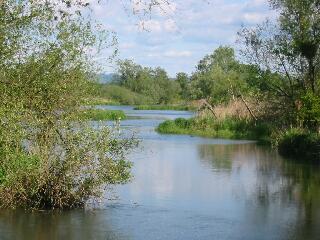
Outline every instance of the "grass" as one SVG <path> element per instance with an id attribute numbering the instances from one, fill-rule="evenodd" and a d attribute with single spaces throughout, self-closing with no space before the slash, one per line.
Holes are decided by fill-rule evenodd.
<path id="1" fill-rule="evenodd" d="M 301 159 L 301 158 L 311 160 L 315 160 L 320 161 L 320 135 L 317 133 L 307 131 L 299 129 L 292 129 L 283 133 L 280 137 L 278 141 L 278 148 L 281 155 L 292 158 Z"/>
<path id="2" fill-rule="evenodd" d="M 139 105 L 134 108 L 134 110 L 166 110 L 183 111 L 192 111 L 196 109 L 192 107 L 187 105 Z"/>
<path id="3" fill-rule="evenodd" d="M 254 123 L 250 121 L 228 118 L 222 120 L 218 120 L 208 117 L 204 118 L 195 118 L 187 119 L 179 118 L 175 120 L 169 120 L 162 123 L 157 127 L 157 132 L 165 134 L 183 134 L 200 136 L 207 137 L 223 138 L 234 139 L 240 139 L 257 140 L 261 143 L 270 143 L 269 137 L 271 132 L 269 127 L 265 124 L 259 124 L 255 125 Z"/>
<path id="4" fill-rule="evenodd" d="M 79 115 L 80 119 L 83 120 L 99 121 L 110 120 L 125 119 L 126 117 L 125 113 L 123 111 L 119 110 L 109 110 L 93 109 L 90 109 L 86 110 L 82 110 Z"/>

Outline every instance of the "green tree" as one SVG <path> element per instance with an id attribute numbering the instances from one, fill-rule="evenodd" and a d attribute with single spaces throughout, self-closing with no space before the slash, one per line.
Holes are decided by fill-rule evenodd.
<path id="1" fill-rule="evenodd" d="M 177 81 L 180 87 L 180 91 L 179 94 L 181 97 L 181 98 L 186 100 L 190 98 L 190 80 L 187 74 L 182 72 L 178 73 L 177 73 L 176 77 L 176 81 Z"/>
<path id="2" fill-rule="evenodd" d="M 213 54 L 205 56 L 199 63 L 197 67 L 198 71 L 195 72 L 191 78 L 191 89 L 193 97 L 197 99 L 205 98 L 206 99 L 210 99 L 213 104 L 225 102 L 229 101 L 230 99 L 234 99 L 238 96 L 243 94 L 248 91 L 248 86 L 247 82 L 248 76 L 246 75 L 248 71 L 245 69 L 246 65 L 242 65 L 236 60 L 234 50 L 229 47 L 220 47 L 215 50 Z"/>

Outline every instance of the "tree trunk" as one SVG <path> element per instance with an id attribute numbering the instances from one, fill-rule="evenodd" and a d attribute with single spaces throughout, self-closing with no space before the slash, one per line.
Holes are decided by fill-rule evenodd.
<path id="1" fill-rule="evenodd" d="M 202 100 L 203 105 L 205 105 L 210 111 L 215 118 L 217 118 L 215 113 L 214 110 L 213 106 L 205 99 Z"/>
<path id="2" fill-rule="evenodd" d="M 242 95 L 241 94 L 239 95 L 242 101 L 245 105 L 251 116 L 256 122 L 257 120 L 257 118 L 253 112 L 250 108 L 246 101 L 244 99 Z"/>

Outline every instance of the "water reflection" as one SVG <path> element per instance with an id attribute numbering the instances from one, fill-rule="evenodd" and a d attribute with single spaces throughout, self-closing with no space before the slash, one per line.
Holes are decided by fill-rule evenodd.
<path id="1" fill-rule="evenodd" d="M 261 147 L 254 144 L 230 145 L 207 145 L 198 145 L 199 160 L 207 167 L 214 171 L 219 171 L 228 172 L 231 178 L 238 176 L 243 176 L 237 178 L 237 183 L 234 190 L 235 195 L 241 198 L 245 198 L 246 203 L 247 221 L 256 227 L 260 224 L 265 228 L 273 224 L 272 219 L 282 225 L 288 231 L 284 234 L 283 239 L 316 239 L 320 234 L 320 169 L 319 165 L 315 165 L 283 159 L 274 151 L 269 148 Z"/>

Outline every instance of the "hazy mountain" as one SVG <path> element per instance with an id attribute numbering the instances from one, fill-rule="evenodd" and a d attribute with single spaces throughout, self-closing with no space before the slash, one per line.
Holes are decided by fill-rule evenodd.
<path id="1" fill-rule="evenodd" d="M 103 74 L 99 74 L 99 82 L 104 84 L 109 83 L 113 80 L 113 77 L 117 74 L 113 73 L 101 73 Z"/>

